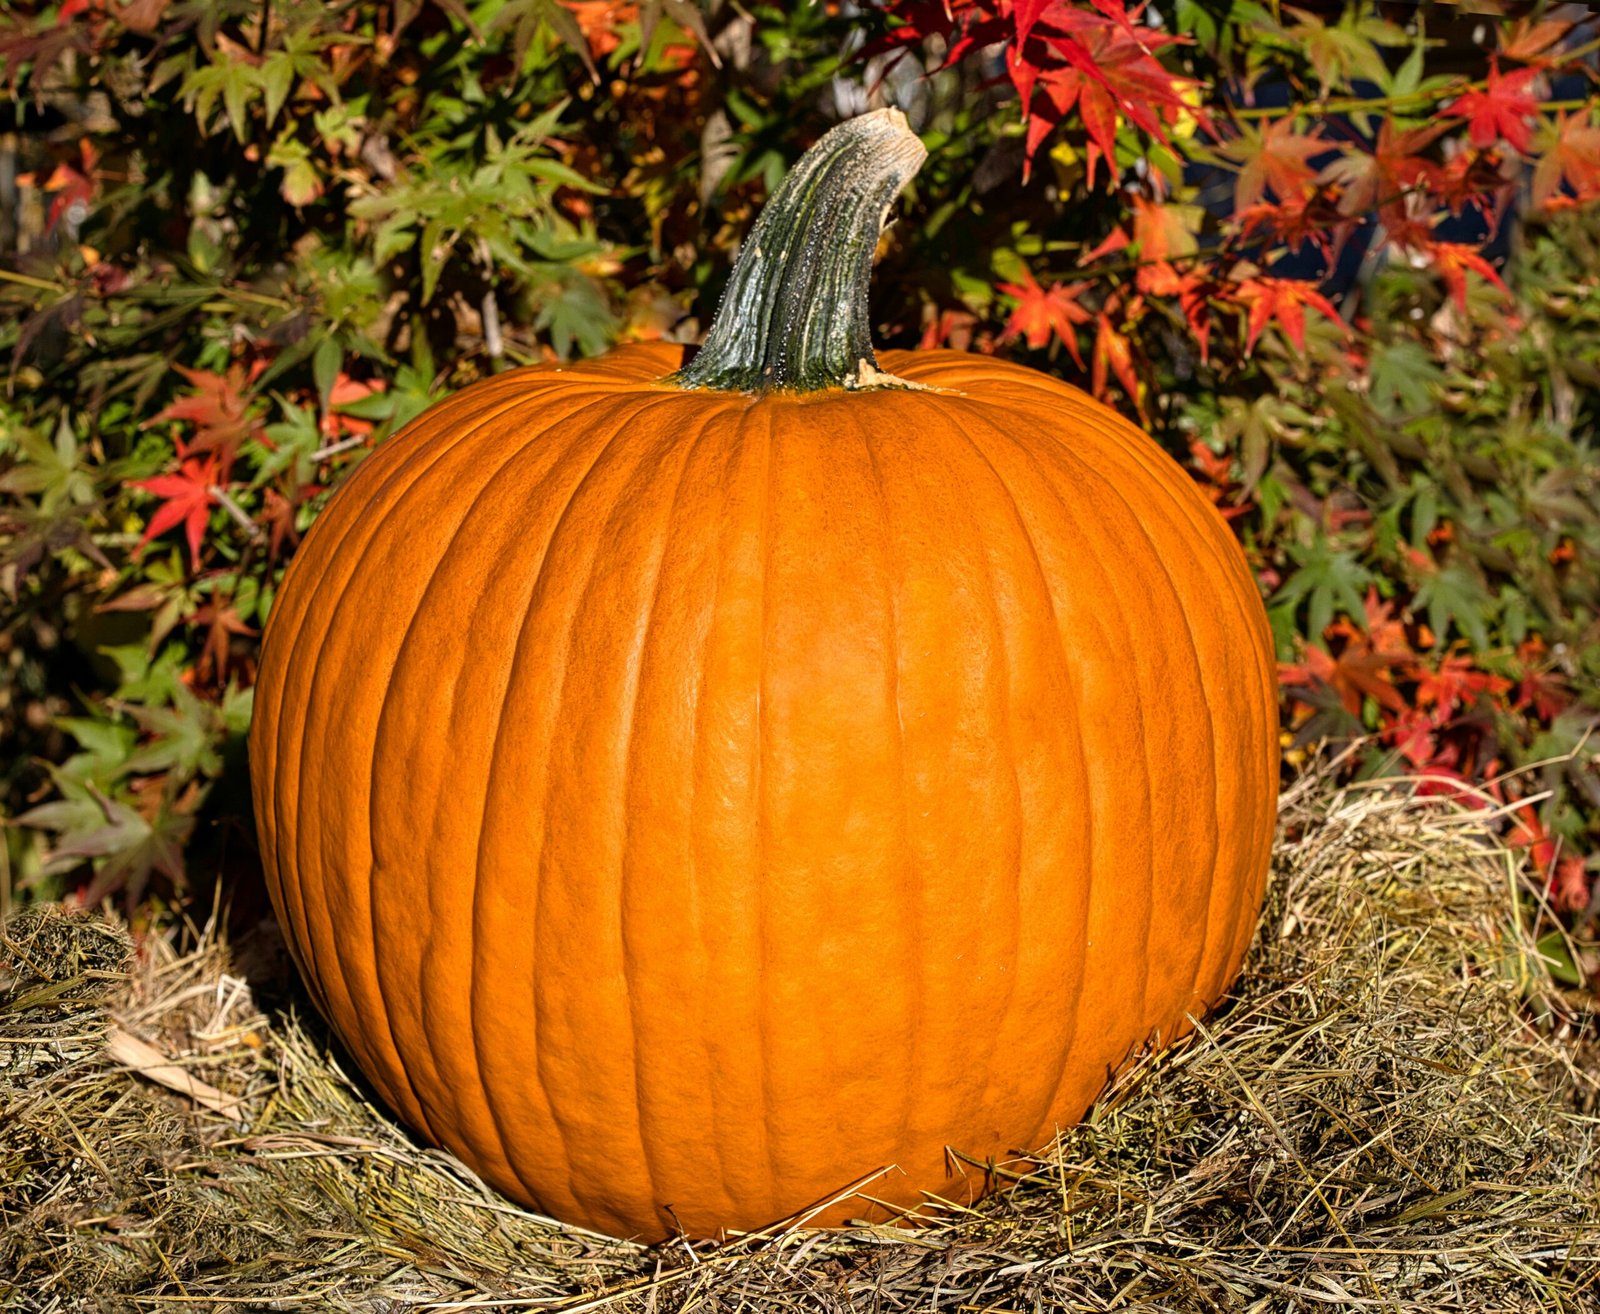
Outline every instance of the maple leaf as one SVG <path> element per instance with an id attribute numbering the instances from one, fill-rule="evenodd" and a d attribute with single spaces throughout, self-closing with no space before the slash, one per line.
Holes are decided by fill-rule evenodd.
<path id="1" fill-rule="evenodd" d="M 1037 282 L 1031 272 L 1025 268 L 1022 275 L 1024 283 L 1004 283 L 997 285 L 999 291 L 1014 298 L 1017 302 L 1002 336 L 1002 342 L 1021 336 L 1030 348 L 1037 349 L 1047 345 L 1053 334 L 1065 344 L 1081 371 L 1084 367 L 1074 326 L 1090 322 L 1091 314 L 1076 302 L 1086 286 L 1081 283 L 1072 286 L 1058 281 L 1047 290 Z"/>
<path id="2" fill-rule="evenodd" d="M 206 627 L 206 637 L 199 660 L 197 673 L 202 680 L 212 679 L 219 684 L 224 679 L 231 663 L 231 641 L 233 636 L 251 637 L 258 633 L 244 622 L 231 601 L 223 602 L 213 599 L 196 609 L 190 620 L 191 625 Z"/>
<path id="3" fill-rule="evenodd" d="M 1463 149 L 1454 153 L 1434 178 L 1435 200 L 1445 204 L 1453 214 L 1459 214 L 1469 205 L 1474 206 L 1487 219 L 1491 219 L 1491 227 L 1498 227 L 1498 214 L 1491 218 L 1491 210 L 1500 211 L 1509 201 L 1517 183 L 1515 175 L 1507 177 L 1499 152 Z"/>
<path id="4" fill-rule="evenodd" d="M 1590 904 L 1591 890 L 1585 860 L 1581 855 L 1574 854 L 1560 858 L 1550 876 L 1549 885 L 1554 907 L 1559 911 L 1575 913 L 1585 910 Z"/>
<path id="5" fill-rule="evenodd" d="M 1517 658 L 1522 671 L 1512 708 L 1519 711 L 1531 707 L 1540 718 L 1547 722 L 1554 721 L 1572 702 L 1572 693 L 1562 673 L 1546 668 L 1547 650 L 1541 636 L 1532 635 L 1517 647 Z"/>
<path id="6" fill-rule="evenodd" d="M 1322 685 L 1335 692 L 1348 715 L 1359 719 L 1365 697 L 1371 696 L 1383 709 L 1402 714 L 1408 709 L 1405 699 L 1394 683 L 1392 673 L 1399 669 L 1403 674 L 1411 659 L 1410 652 L 1393 652 L 1377 649 L 1368 637 L 1352 629 L 1347 633 L 1337 657 L 1313 640 L 1305 642 L 1303 664 L 1280 666 L 1280 681 L 1289 687 Z"/>
<path id="7" fill-rule="evenodd" d="M 1499 33 L 1499 50 L 1502 55 L 1521 63 L 1541 62 L 1547 59 L 1552 48 L 1569 34 L 1577 24 L 1588 20 L 1591 11 L 1587 5 L 1567 4 L 1536 16 L 1520 18 L 1508 28 L 1502 28 Z"/>
<path id="8" fill-rule="evenodd" d="M 1382 84 L 1386 68 L 1379 47 L 1407 45 L 1408 40 L 1400 29 L 1369 11 L 1367 6 L 1349 6 L 1337 25 L 1330 27 L 1317 15 L 1304 9 L 1285 5 L 1284 9 L 1300 21 L 1283 34 L 1301 47 L 1318 78 L 1324 95 L 1336 84 L 1350 85 L 1358 80 Z"/>
<path id="9" fill-rule="evenodd" d="M 1235 298 L 1248 309 L 1246 352 L 1252 351 L 1265 328 L 1275 320 L 1298 351 L 1304 352 L 1306 339 L 1306 307 L 1314 308 L 1347 332 L 1347 327 L 1334 306 L 1311 281 L 1261 276 L 1244 279 L 1232 290 Z"/>
<path id="10" fill-rule="evenodd" d="M 1340 693 L 1346 707 L 1354 716 L 1359 714 L 1363 695 L 1370 696 L 1381 706 L 1395 712 L 1404 712 L 1406 708 L 1404 696 L 1392 681 L 1397 668 L 1403 673 L 1409 666 L 1412 659 L 1409 652 L 1392 652 L 1379 649 L 1363 636 L 1347 642 L 1337 658 L 1333 686 Z"/>
<path id="11" fill-rule="evenodd" d="M 175 369 L 186 378 L 195 390 L 195 394 L 172 402 L 147 423 L 146 427 L 164 421 L 193 423 L 198 431 L 188 450 L 216 452 L 220 457 L 220 473 L 224 478 L 242 441 L 261 432 L 261 423 L 244 392 L 248 379 L 244 366 L 235 364 L 223 375 L 176 365 Z"/>
<path id="12" fill-rule="evenodd" d="M 1340 144 L 1322 139 L 1317 128 L 1306 134 L 1296 134 L 1294 130 L 1295 116 L 1289 115 L 1257 128 L 1246 124 L 1239 136 L 1222 148 L 1221 155 L 1241 165 L 1235 184 L 1235 209 L 1244 210 L 1258 203 L 1269 189 L 1280 200 L 1292 198 L 1315 185 L 1318 175 L 1309 162 L 1312 158 L 1343 149 Z"/>
<path id="13" fill-rule="evenodd" d="M 1410 656 L 1410 647 L 1407 640 L 1405 623 L 1394 616 L 1395 603 L 1381 599 L 1376 586 L 1369 586 L 1363 602 L 1364 630 L 1374 648 L 1399 655 Z"/>
<path id="14" fill-rule="evenodd" d="M 1550 874 L 1560 851 L 1560 839 L 1550 833 L 1531 802 L 1518 805 L 1511 813 L 1512 828 L 1506 840 L 1508 847 L 1528 847 L 1535 868 L 1542 874 Z"/>
<path id="15" fill-rule="evenodd" d="M 47 228 L 53 230 L 64 216 L 75 226 L 85 218 L 96 191 L 98 175 L 98 152 L 86 136 L 78 142 L 79 157 L 77 162 L 59 162 L 42 186 L 42 190 L 53 194 L 47 218 Z"/>
<path id="16" fill-rule="evenodd" d="M 1503 141 L 1525 155 L 1532 142 L 1531 119 L 1538 114 L 1538 102 L 1533 90 L 1541 74 L 1537 68 L 1523 68 L 1509 74 L 1500 73 L 1497 58 L 1491 56 L 1491 67 L 1483 89 L 1474 89 L 1457 98 L 1444 108 L 1444 113 L 1467 119 L 1469 126 L 1469 138 L 1475 146 L 1487 147 Z"/>
<path id="17" fill-rule="evenodd" d="M 1259 236 L 1271 241 L 1282 241 L 1292 252 L 1309 245 L 1332 264 L 1354 226 L 1354 221 L 1343 214 L 1324 188 L 1312 190 L 1302 189 L 1296 196 L 1276 202 L 1259 202 L 1235 214 L 1241 238 L 1249 240 Z"/>
<path id="18" fill-rule="evenodd" d="M 1532 199 L 1535 207 L 1551 206 L 1564 180 L 1575 192 L 1570 203 L 1581 203 L 1600 197 L 1600 129 L 1591 125 L 1586 112 L 1561 116 L 1552 126 L 1550 139 L 1535 168 L 1532 183 Z"/>
<path id="19" fill-rule="evenodd" d="M 1462 313 L 1466 312 L 1467 283 L 1466 276 L 1469 271 L 1479 274 L 1509 299 L 1511 293 L 1497 272 L 1479 250 L 1471 244 L 1425 241 L 1414 245 L 1432 264 L 1444 282 L 1458 308 Z"/>
<path id="20" fill-rule="evenodd" d="M 1012 7 L 1012 16 L 1015 33 L 1015 40 L 1018 47 L 1025 45 L 1039 19 L 1060 0 L 1016 0 Z"/>
<path id="21" fill-rule="evenodd" d="M 1413 767 L 1424 767 L 1433 763 L 1437 752 L 1434 721 L 1425 713 L 1412 708 L 1393 717 L 1384 726 L 1382 737 L 1394 745 Z"/>
<path id="22" fill-rule="evenodd" d="M 371 421 L 341 412 L 338 408 L 361 402 L 367 398 L 382 393 L 386 385 L 380 380 L 369 382 L 355 380 L 341 372 L 336 378 L 329 392 L 327 407 L 320 419 L 319 430 L 324 437 L 332 439 L 342 436 L 360 437 L 369 434 L 375 426 Z"/>
<path id="23" fill-rule="evenodd" d="M 130 484 L 165 500 L 149 521 L 137 547 L 140 552 L 158 535 L 180 524 L 184 526 L 193 568 L 198 569 L 200 561 L 200 548 L 219 475 L 220 458 L 214 453 L 203 461 L 192 457 L 180 441 L 177 448 L 180 461 L 179 472 L 135 481 Z"/>
<path id="24" fill-rule="evenodd" d="M 1205 481 L 1220 495 L 1232 484 L 1232 474 L 1233 458 L 1229 452 L 1214 452 L 1205 441 L 1197 437 L 1190 440 L 1189 448 L 1191 463 Z"/>
<path id="25" fill-rule="evenodd" d="M 1199 83 L 1165 69 L 1153 52 L 1182 39 L 1172 34 L 1133 22 L 1121 0 L 1094 0 L 1094 12 L 1058 1 L 1035 14 L 1030 42 L 1011 46 L 1006 65 L 1029 118 L 1024 157 L 1028 162 L 1049 132 L 1076 108 L 1088 136 L 1087 181 L 1092 187 L 1097 160 L 1103 156 L 1115 173 L 1115 138 L 1123 118 L 1165 143 L 1167 126 L 1198 115 L 1187 96 Z M 1052 66 L 1040 61 L 1052 58 L 1061 62 Z"/>
<path id="26" fill-rule="evenodd" d="M 285 542 L 292 546 L 298 544 L 300 535 L 296 521 L 300 503 L 316 492 L 316 488 L 296 489 L 293 496 L 287 496 L 275 488 L 269 487 L 264 492 L 261 522 L 268 527 L 269 537 L 268 556 L 275 561 L 281 555 Z"/>
<path id="27" fill-rule="evenodd" d="M 1450 719 L 1458 707 L 1474 702 L 1482 695 L 1501 696 L 1512 688 L 1510 680 L 1474 668 L 1471 657 L 1463 654 L 1444 656 L 1436 672 L 1423 669 L 1418 672 L 1415 700 L 1419 707 L 1433 706 L 1441 723 Z"/>
<path id="28" fill-rule="evenodd" d="M 1133 402 L 1141 417 L 1145 417 L 1143 403 L 1133 362 L 1131 345 L 1127 336 L 1116 329 L 1107 313 L 1102 312 L 1095 317 L 1097 329 L 1093 355 L 1092 389 L 1097 398 L 1105 395 L 1108 373 L 1113 374 Z"/>
<path id="29" fill-rule="evenodd" d="M 929 319 L 918 345 L 919 350 L 929 350 L 944 347 L 965 350 L 970 346 L 977 317 L 969 312 L 947 308 L 939 311 Z"/>
<path id="30" fill-rule="evenodd" d="M 1141 196 L 1134 196 L 1133 236 L 1139 247 L 1140 265 L 1136 275 L 1136 282 L 1141 291 L 1170 296 L 1179 290 L 1181 279 L 1169 261 L 1193 256 L 1198 250 L 1197 233 L 1203 212 L 1196 206 L 1164 205 Z"/>
<path id="31" fill-rule="evenodd" d="M 1376 212 L 1392 230 L 1391 215 L 1413 188 L 1427 189 L 1438 174 L 1438 166 L 1419 154 L 1450 129 L 1449 123 L 1433 123 L 1420 128 L 1398 131 L 1387 118 L 1381 125 L 1371 153 L 1352 149 L 1323 168 L 1320 179 L 1341 186 L 1338 209 L 1348 217 Z"/>

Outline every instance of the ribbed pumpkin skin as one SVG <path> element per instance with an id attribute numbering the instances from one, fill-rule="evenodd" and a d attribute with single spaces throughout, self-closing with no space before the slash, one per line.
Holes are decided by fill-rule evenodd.
<path id="1" fill-rule="evenodd" d="M 1021 367 L 952 352 L 884 353 L 883 369 L 943 389 L 752 397 L 662 387 L 682 349 L 648 345 L 571 368 L 536 367 L 487 380 L 434 408 L 367 460 L 306 537 L 269 619 L 251 738 L 255 801 L 271 895 L 312 992 L 374 1086 L 404 1118 L 508 1195 L 562 1219 L 617 1235 L 712 1234 L 766 1225 L 892 1163 L 869 1193 L 898 1205 L 981 1190 L 982 1172 L 950 1178 L 947 1145 L 980 1159 L 1038 1146 L 1082 1112 L 1129 1050 L 1217 1000 L 1237 970 L 1260 908 L 1274 821 L 1277 769 L 1274 666 L 1264 611 L 1237 544 L 1179 467 L 1117 415 L 1060 382 Z M 858 1200 L 817 1220 L 868 1213 Z"/>

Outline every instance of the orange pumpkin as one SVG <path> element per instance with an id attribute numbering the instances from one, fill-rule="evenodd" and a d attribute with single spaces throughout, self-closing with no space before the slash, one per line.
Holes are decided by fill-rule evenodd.
<path id="1" fill-rule="evenodd" d="M 1180 468 L 1126 421 L 1071 387 L 1013 363 L 945 351 L 873 354 L 866 336 L 866 278 L 881 219 L 922 156 L 899 114 L 881 112 L 835 129 L 797 165 L 751 236 L 705 349 L 686 367 L 681 347 L 638 345 L 580 365 L 512 370 L 441 402 L 369 458 L 313 526 L 277 598 L 267 630 L 251 738 L 257 820 L 273 899 L 312 994 L 377 1090 L 407 1121 L 513 1199 L 595 1230 L 647 1238 L 761 1228 L 870 1178 L 863 1194 L 809 1215 L 823 1223 L 981 1191 L 980 1162 L 1036 1147 L 1080 1115 L 1132 1049 L 1180 1033 L 1232 980 L 1258 917 L 1273 827 L 1276 780 L 1275 673 L 1264 610 L 1238 545 Z"/>

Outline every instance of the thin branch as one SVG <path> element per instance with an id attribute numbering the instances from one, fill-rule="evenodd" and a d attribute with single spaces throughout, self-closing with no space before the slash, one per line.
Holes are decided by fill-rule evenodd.
<path id="1" fill-rule="evenodd" d="M 262 533 L 260 526 L 237 504 L 220 485 L 212 485 L 207 490 L 214 499 L 244 530 L 249 537 L 253 539 L 260 537 Z"/>

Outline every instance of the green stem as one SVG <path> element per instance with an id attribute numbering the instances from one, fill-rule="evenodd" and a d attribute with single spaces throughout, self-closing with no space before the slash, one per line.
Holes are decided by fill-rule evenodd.
<path id="1" fill-rule="evenodd" d="M 879 371 L 871 342 L 868 291 L 873 254 L 894 200 L 927 156 L 899 110 L 879 110 L 834 127 L 800 158 L 760 214 L 740 253 L 705 342 L 692 361 L 666 381 L 682 387 L 752 392 L 893 386 L 899 382 Z"/>

